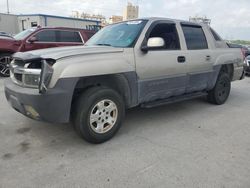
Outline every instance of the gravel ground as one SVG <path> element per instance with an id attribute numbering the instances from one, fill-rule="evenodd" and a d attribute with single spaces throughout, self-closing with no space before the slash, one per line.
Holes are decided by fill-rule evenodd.
<path id="1" fill-rule="evenodd" d="M 127 187 L 131 188 L 150 187 L 187 187 L 193 188 L 197 187 L 206 188 L 216 187 L 223 188 L 250 188 L 250 99 L 250 79 L 233 82 L 231 96 L 225 105 L 217 106 L 209 104 L 202 98 L 150 109 L 143 109 L 137 108 L 128 111 L 125 121 L 121 129 L 113 139 L 101 145 L 94 145 L 87 143 L 78 137 L 70 124 L 50 124 L 33 121 L 14 111 L 5 100 L 3 85 L 4 78 L 0 78 L 0 173 L 0 188 L 25 187 L 87 187 L 91 188 L 98 187 Z"/>

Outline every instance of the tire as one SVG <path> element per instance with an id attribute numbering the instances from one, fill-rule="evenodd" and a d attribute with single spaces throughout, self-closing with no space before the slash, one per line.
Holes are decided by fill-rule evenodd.
<path id="1" fill-rule="evenodd" d="M 103 87 L 93 87 L 84 92 L 75 102 L 75 106 L 73 112 L 73 120 L 74 126 L 76 131 L 82 138 L 91 143 L 96 143 L 94 144 L 102 143 L 112 138 L 120 128 L 125 114 L 125 107 L 124 102 L 121 96 L 115 91 L 111 89 Z"/>
<path id="2" fill-rule="evenodd" d="M 8 77 L 10 76 L 10 72 L 9 67 L 11 60 L 11 54 L 9 53 L 3 53 L 5 54 L 0 54 L 0 76 L 3 77 Z"/>
<path id="3" fill-rule="evenodd" d="M 231 81 L 229 75 L 225 73 L 220 73 L 217 79 L 215 86 L 212 90 L 208 92 L 208 96 L 207 98 L 208 102 L 212 103 L 213 104 L 220 105 L 224 104 L 227 100 L 229 96 L 231 88 Z"/>

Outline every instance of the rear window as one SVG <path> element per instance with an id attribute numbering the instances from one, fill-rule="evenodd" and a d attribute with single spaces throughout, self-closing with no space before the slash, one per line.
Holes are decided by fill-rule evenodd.
<path id="1" fill-rule="evenodd" d="M 186 25 L 182 25 L 182 27 L 184 34 L 187 46 L 188 49 L 191 50 L 208 49 L 208 46 L 207 41 L 205 35 L 201 26 Z"/>
<path id="2" fill-rule="evenodd" d="M 71 31 L 57 31 L 59 36 L 59 41 L 57 42 L 73 42 L 82 43 L 82 40 L 80 36 L 79 32 Z"/>

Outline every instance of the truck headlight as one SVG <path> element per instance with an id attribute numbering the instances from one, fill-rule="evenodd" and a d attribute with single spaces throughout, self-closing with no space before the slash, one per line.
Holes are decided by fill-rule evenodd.
<path id="1" fill-rule="evenodd" d="M 41 72 L 39 82 L 39 93 L 44 93 L 46 92 L 50 81 L 53 73 L 53 69 L 51 65 L 47 63 L 47 61 L 46 60 L 42 60 Z"/>
<path id="2" fill-rule="evenodd" d="M 15 83 L 21 86 L 25 87 L 34 88 L 38 88 L 39 83 L 40 79 L 40 75 L 41 71 L 40 69 L 33 69 L 21 67 L 17 67 L 16 65 L 12 65 L 11 63 L 11 69 L 10 76 L 14 83 Z"/>
<path id="3" fill-rule="evenodd" d="M 23 77 L 24 86 L 30 86 L 37 87 L 39 85 L 40 75 L 32 74 L 25 74 Z"/>
<path id="4" fill-rule="evenodd" d="M 55 62 L 55 60 L 51 59 L 37 59 L 39 60 L 35 60 L 26 63 L 21 60 L 13 60 L 10 65 L 10 76 L 13 81 L 14 82 L 18 85 L 25 87 L 34 88 L 39 89 L 39 93 L 43 93 L 46 92 L 48 86 L 53 73 L 53 69 L 52 67 Z"/>

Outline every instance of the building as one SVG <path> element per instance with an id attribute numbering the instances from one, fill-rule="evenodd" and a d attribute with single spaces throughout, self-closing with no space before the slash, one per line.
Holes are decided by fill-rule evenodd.
<path id="1" fill-rule="evenodd" d="M 196 17 L 191 17 L 190 16 L 189 21 L 193 22 L 204 23 L 208 25 L 212 24 L 211 23 L 211 19 L 208 19 L 205 15 L 204 17 L 194 16 Z"/>
<path id="2" fill-rule="evenodd" d="M 134 19 L 138 18 L 139 14 L 139 6 L 135 6 L 131 4 L 133 3 L 128 2 L 128 3 L 124 10 L 123 15 L 123 20 L 127 20 Z"/>
<path id="3" fill-rule="evenodd" d="M 66 17 L 50 15 L 40 14 L 34 14 L 16 15 L 6 14 L 0 13 L 0 31 L 4 31 L 10 34 L 15 34 L 21 31 L 28 29 L 32 27 L 40 26 L 45 27 L 65 27 L 80 28 L 94 30 L 98 30 L 100 26 L 101 22 L 102 21 L 92 19 L 92 20 L 88 19 L 78 18 Z"/>
<path id="4" fill-rule="evenodd" d="M 93 14 L 83 13 L 85 12 L 80 13 L 79 11 L 72 11 L 73 15 L 72 13 L 72 17 L 76 18 L 80 18 L 90 20 L 95 20 L 100 21 L 100 24 L 98 24 L 102 27 L 105 27 L 103 26 L 107 25 L 106 17 L 100 14 Z"/>
<path id="5" fill-rule="evenodd" d="M 66 17 L 50 15 L 40 14 L 29 14 L 25 15 L 20 15 L 18 16 L 18 20 L 19 30 L 21 31 L 29 28 L 38 26 L 47 27 L 69 27 L 76 28 L 93 29 L 101 23 L 99 22 L 101 21 L 78 18 Z"/>
<path id="6" fill-rule="evenodd" d="M 16 15 L 10 14 L 0 13 L 0 31 L 3 31 L 7 33 L 12 35 L 17 33 L 19 32 L 18 21 L 18 16 Z"/>
<path id="7" fill-rule="evenodd" d="M 119 22 L 123 21 L 123 16 L 120 16 L 112 15 L 109 20 L 109 22 L 110 24 Z"/>

